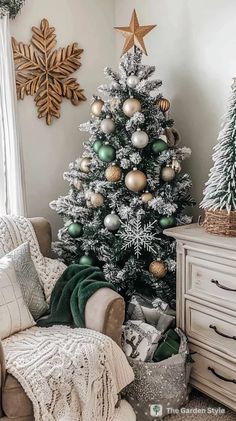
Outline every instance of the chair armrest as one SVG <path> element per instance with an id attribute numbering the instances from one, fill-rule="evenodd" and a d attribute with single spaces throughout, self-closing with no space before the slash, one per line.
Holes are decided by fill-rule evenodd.
<path id="1" fill-rule="evenodd" d="M 1 341 L 0 339 L 0 417 L 3 415 L 2 410 L 2 387 L 5 381 L 6 373 L 5 360 L 4 353 Z"/>
<path id="2" fill-rule="evenodd" d="M 85 310 L 85 322 L 86 328 L 94 330 L 104 334 L 110 337 L 120 346 L 121 346 L 122 325 L 124 321 L 125 317 L 125 303 L 123 298 L 117 293 L 111 289 L 107 288 L 101 288 L 92 295 L 87 302 Z"/>
<path id="3" fill-rule="evenodd" d="M 35 217 L 29 219 L 34 229 L 39 245 L 41 253 L 46 257 L 51 257 L 51 249 L 52 233 L 50 224 L 45 218 L 41 217 Z"/>

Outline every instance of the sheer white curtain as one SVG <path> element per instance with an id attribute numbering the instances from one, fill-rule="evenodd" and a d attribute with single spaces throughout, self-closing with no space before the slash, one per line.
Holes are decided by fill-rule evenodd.
<path id="1" fill-rule="evenodd" d="M 9 17 L 7 13 L 4 14 L 0 9 L 0 213 L 20 215 L 25 215 L 24 185 L 23 180 L 23 169 L 19 131 L 17 127 L 16 95 L 15 82 L 14 66 L 11 45 L 11 41 L 9 25 Z"/>

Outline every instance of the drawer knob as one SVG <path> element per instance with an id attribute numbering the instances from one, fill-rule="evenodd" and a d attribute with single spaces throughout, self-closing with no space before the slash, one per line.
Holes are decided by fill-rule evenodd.
<path id="1" fill-rule="evenodd" d="M 214 369 L 215 368 L 209 367 L 208 366 L 208 370 L 212 372 L 216 377 L 222 380 L 227 382 L 231 382 L 235 384 L 236 384 L 236 380 L 234 379 L 229 379 L 224 377 L 217 373 L 216 372 Z"/>
<path id="2" fill-rule="evenodd" d="M 220 284 L 219 281 L 215 280 L 216 279 L 211 279 L 212 284 L 213 283 L 218 287 L 225 290 L 229 291 L 236 292 L 236 289 L 232 289 L 223 285 Z"/>
<path id="3" fill-rule="evenodd" d="M 219 331 L 218 331 L 217 327 L 213 325 L 209 325 L 209 328 L 213 329 L 217 334 L 223 337 L 230 339 L 236 340 L 236 336 L 230 336 L 226 334 L 222 333 Z"/>

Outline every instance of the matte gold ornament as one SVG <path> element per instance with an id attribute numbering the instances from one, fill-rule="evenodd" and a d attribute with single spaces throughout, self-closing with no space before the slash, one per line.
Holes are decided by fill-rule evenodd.
<path id="1" fill-rule="evenodd" d="M 141 198 L 144 203 L 147 203 L 153 199 L 153 194 L 147 191 L 146 192 L 142 194 Z"/>
<path id="2" fill-rule="evenodd" d="M 105 174 L 105 176 L 107 180 L 107 181 L 112 182 L 116 182 L 120 181 L 122 176 L 122 172 L 121 168 L 117 165 L 111 165 L 106 169 Z"/>
<path id="3" fill-rule="evenodd" d="M 147 55 L 147 53 L 144 42 L 144 38 L 152 29 L 156 27 L 156 25 L 154 25 L 140 26 L 139 23 L 135 9 L 134 8 L 133 13 L 131 18 L 130 25 L 127 27 L 115 27 L 116 30 L 122 33 L 126 40 L 123 48 L 122 55 L 129 51 L 134 46 L 138 47 L 141 51 Z"/>
<path id="4" fill-rule="evenodd" d="M 115 123 L 108 115 L 106 118 L 102 120 L 101 125 L 101 129 L 104 134 L 111 134 L 115 129 Z"/>
<path id="5" fill-rule="evenodd" d="M 133 115 L 137 112 L 141 111 L 141 103 L 136 99 L 132 98 L 128 98 L 123 104 L 123 110 L 124 114 L 128 117 L 133 117 Z"/>
<path id="6" fill-rule="evenodd" d="M 173 168 L 176 173 L 180 173 L 181 169 L 182 169 L 180 164 L 178 160 L 177 159 L 173 159 L 172 162 L 171 167 Z"/>
<path id="7" fill-rule="evenodd" d="M 161 172 L 161 176 L 162 180 L 166 182 L 170 182 L 175 178 L 176 174 L 173 168 L 172 168 L 168 166 L 167 166 L 163 168 L 162 168 Z"/>
<path id="8" fill-rule="evenodd" d="M 166 112 L 170 109 L 170 101 L 168 99 L 162 98 L 159 103 L 160 110 L 165 113 Z"/>
<path id="9" fill-rule="evenodd" d="M 149 266 L 149 272 L 156 278 L 157 278 L 161 279 L 165 277 L 167 273 L 167 269 L 165 263 L 162 261 L 153 261 Z"/>
<path id="10" fill-rule="evenodd" d="M 62 99 L 64 97 L 70 100 L 73 105 L 79 105 L 80 101 L 87 100 L 76 78 L 68 77 L 77 70 L 81 66 L 80 60 L 83 49 L 80 49 L 77 43 L 73 43 L 64 48 L 54 49 L 57 43 L 56 40 L 55 28 L 49 26 L 49 22 L 44 18 L 40 24 L 40 28 L 34 27 L 32 29 L 33 34 L 30 45 L 18 42 L 12 37 L 12 45 L 15 64 L 17 98 L 23 100 L 26 95 L 30 95 L 35 96 L 34 100 L 38 111 L 38 118 L 45 118 L 47 125 L 51 124 L 54 117 L 59 118 Z"/>
<path id="11" fill-rule="evenodd" d="M 138 192 L 142 190 L 146 187 L 147 181 L 146 175 L 142 172 L 136 169 L 134 169 L 127 174 L 125 178 L 125 184 L 127 188 L 133 192 Z"/>
<path id="12" fill-rule="evenodd" d="M 103 106 L 104 106 L 104 101 L 100 99 L 96 99 L 98 100 L 95 100 L 91 106 L 91 111 L 94 116 L 99 117 L 101 115 Z"/>
<path id="13" fill-rule="evenodd" d="M 98 193 L 93 193 L 90 199 L 90 200 L 92 207 L 96 208 L 102 206 L 104 203 L 104 196 L 102 194 Z"/>
<path id="14" fill-rule="evenodd" d="M 91 160 L 90 158 L 83 158 L 80 163 L 80 170 L 85 173 L 89 173 L 90 170 Z"/>

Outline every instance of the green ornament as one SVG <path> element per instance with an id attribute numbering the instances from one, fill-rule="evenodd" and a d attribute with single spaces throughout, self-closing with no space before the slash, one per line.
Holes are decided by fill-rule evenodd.
<path id="1" fill-rule="evenodd" d="M 116 156 L 116 151 L 114 147 L 109 145 L 104 145 L 99 148 L 99 150 L 98 155 L 100 160 L 104 162 L 110 163 L 111 161 L 115 160 Z"/>
<path id="2" fill-rule="evenodd" d="M 83 232 L 83 227 L 81 223 L 73 223 L 69 225 L 68 230 L 69 235 L 73 238 L 76 238 L 81 236 Z"/>
<path id="3" fill-rule="evenodd" d="M 98 153 L 99 150 L 103 144 L 103 141 L 101 139 L 97 139 L 94 143 L 93 146 L 92 146 L 95 153 Z"/>
<path id="4" fill-rule="evenodd" d="M 154 140 L 154 143 L 153 141 L 151 148 L 152 146 L 152 149 L 153 153 L 157 155 L 162 152 L 168 149 L 168 145 L 167 144 L 164 140 L 160 139 L 156 139 L 158 140 Z"/>
<path id="5" fill-rule="evenodd" d="M 164 229 L 170 228 L 176 225 L 176 220 L 174 216 L 164 216 L 160 218 L 159 223 L 160 227 L 163 229 Z"/>
<path id="6" fill-rule="evenodd" d="M 91 256 L 87 255 L 83 255 L 79 260 L 79 264 L 83 265 L 92 266 L 94 264 L 94 260 Z"/>

